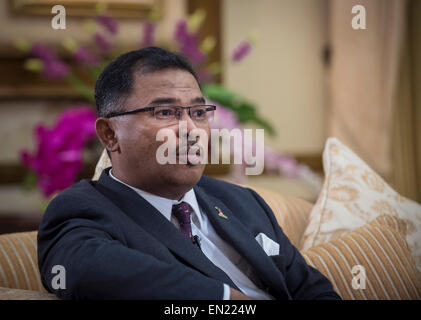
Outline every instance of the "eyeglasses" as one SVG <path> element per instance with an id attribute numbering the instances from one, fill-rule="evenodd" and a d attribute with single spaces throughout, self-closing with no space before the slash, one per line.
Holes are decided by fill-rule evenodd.
<path id="1" fill-rule="evenodd" d="M 125 115 L 133 114 L 141 112 L 153 111 L 153 114 L 156 119 L 162 121 L 171 121 L 177 119 L 181 119 L 183 111 L 183 109 L 187 109 L 189 115 L 193 121 L 200 123 L 211 122 L 213 119 L 216 106 L 212 105 L 196 105 L 192 106 L 158 106 L 141 108 L 123 112 L 117 113 L 111 113 L 104 117 L 109 118 Z"/>

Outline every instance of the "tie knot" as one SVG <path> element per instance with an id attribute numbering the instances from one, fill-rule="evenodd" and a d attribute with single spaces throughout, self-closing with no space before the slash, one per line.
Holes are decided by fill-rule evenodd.
<path id="1" fill-rule="evenodd" d="M 190 224 L 190 217 L 193 211 L 192 207 L 186 202 L 182 202 L 180 203 L 172 206 L 172 213 L 176 218 L 181 226 L 182 225 Z"/>

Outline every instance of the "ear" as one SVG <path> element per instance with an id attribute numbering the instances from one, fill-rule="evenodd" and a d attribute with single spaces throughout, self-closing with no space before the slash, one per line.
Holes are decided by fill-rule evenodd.
<path id="1" fill-rule="evenodd" d="M 119 150 L 119 146 L 117 136 L 115 133 L 114 125 L 112 121 L 109 119 L 101 117 L 98 117 L 95 123 L 95 128 L 97 135 L 101 142 L 104 147 L 110 152 L 118 151 Z"/>

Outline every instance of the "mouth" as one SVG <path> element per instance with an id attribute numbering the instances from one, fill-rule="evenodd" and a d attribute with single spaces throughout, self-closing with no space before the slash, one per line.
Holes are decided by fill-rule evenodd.
<path id="1" fill-rule="evenodd" d="M 176 155 L 179 160 L 181 159 L 188 162 L 186 163 L 191 166 L 195 166 L 201 163 L 203 151 L 203 147 L 201 145 L 197 144 L 198 145 L 195 145 L 198 149 L 194 154 L 191 150 L 191 146 L 189 146 L 181 148 L 177 147 Z"/>

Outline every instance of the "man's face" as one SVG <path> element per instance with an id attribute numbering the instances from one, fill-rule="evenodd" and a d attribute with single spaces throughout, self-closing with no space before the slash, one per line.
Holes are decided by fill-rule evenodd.
<path id="1" fill-rule="evenodd" d="M 119 116 L 111 119 L 114 123 L 115 131 L 119 146 L 119 151 L 113 154 L 113 172 L 117 173 L 120 177 L 125 179 L 124 182 L 149 192 L 162 195 L 168 190 L 170 194 L 177 190 L 187 191 L 197 183 L 203 173 L 205 165 L 200 163 L 196 165 L 189 164 L 180 164 L 177 155 L 177 164 L 159 164 L 156 159 L 156 153 L 159 146 L 165 142 L 156 140 L 157 132 L 161 129 L 171 129 L 175 134 L 177 146 L 180 142 L 179 122 L 175 120 L 170 123 L 155 118 L 152 111 L 148 111 L 134 114 Z M 125 111 L 152 106 L 167 106 L 171 105 L 188 106 L 199 104 L 203 101 L 203 96 L 195 79 L 189 72 L 177 69 L 169 69 L 142 75 L 134 75 L 134 84 L 132 92 L 125 104 Z M 187 125 L 187 133 L 196 128 L 204 129 L 209 137 L 209 125 L 206 121 L 198 125 L 188 115 L 187 110 L 183 110 L 181 120 Z M 207 149 L 207 141 L 197 141 L 203 144 Z"/>

